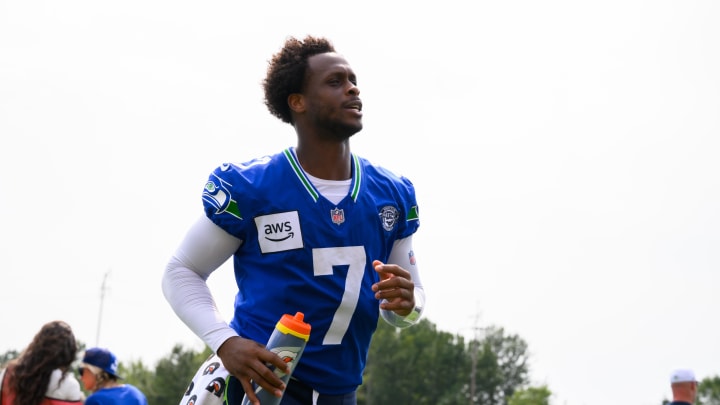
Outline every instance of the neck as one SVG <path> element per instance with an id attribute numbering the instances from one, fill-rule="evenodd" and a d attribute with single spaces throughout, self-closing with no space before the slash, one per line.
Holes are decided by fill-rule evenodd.
<path id="1" fill-rule="evenodd" d="M 676 402 L 684 402 L 692 404 L 694 403 L 694 398 L 689 394 L 678 394 L 673 396 L 673 401 Z"/>
<path id="2" fill-rule="evenodd" d="M 672 385 L 673 401 L 677 401 L 690 403 L 694 403 L 696 394 L 694 387 L 691 383 L 678 383 Z"/>
<path id="3" fill-rule="evenodd" d="M 114 380 L 106 380 L 97 384 L 97 390 L 116 387 L 121 385 L 121 384 Z"/>
<path id="4" fill-rule="evenodd" d="M 304 171 L 318 178 L 328 180 L 346 180 L 351 178 L 351 155 L 349 141 L 347 140 L 342 142 L 312 143 L 305 143 L 299 142 L 295 150 L 298 160 Z"/>

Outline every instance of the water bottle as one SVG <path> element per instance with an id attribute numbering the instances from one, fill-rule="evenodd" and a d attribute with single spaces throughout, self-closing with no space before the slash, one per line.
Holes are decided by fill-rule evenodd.
<path id="1" fill-rule="evenodd" d="M 311 328 L 309 324 L 304 322 L 304 314 L 298 311 L 294 316 L 287 314 L 283 315 L 278 322 L 267 343 L 266 348 L 279 356 L 289 365 L 290 373 L 286 374 L 282 371 L 271 366 L 277 376 L 287 385 L 291 375 L 303 352 L 308 341 Z M 253 383 L 256 395 L 260 401 L 261 405 L 278 405 L 283 397 L 275 397 L 272 393 L 267 391 Z M 242 400 L 242 405 L 246 405 L 251 404 L 246 394 Z"/>

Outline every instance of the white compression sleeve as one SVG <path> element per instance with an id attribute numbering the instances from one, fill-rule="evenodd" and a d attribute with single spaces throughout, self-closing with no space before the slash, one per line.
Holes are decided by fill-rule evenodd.
<path id="1" fill-rule="evenodd" d="M 166 299 L 181 320 L 215 352 L 229 338 L 238 335 L 222 317 L 206 282 L 211 273 L 227 261 L 240 246 L 242 241 L 232 236 L 216 225 L 204 215 L 189 230 L 173 257 L 169 260 L 162 278 L 162 289 Z"/>
<path id="2" fill-rule="evenodd" d="M 386 310 L 380 310 L 382 316 L 385 321 L 394 326 L 401 328 L 407 327 L 415 324 L 420 321 L 425 305 L 425 293 L 416 264 L 411 263 L 410 259 L 413 251 L 412 240 L 412 235 L 408 237 L 395 242 L 389 256 L 388 261 L 389 264 L 396 264 L 409 271 L 415 287 L 414 289 L 415 307 L 411 313 L 404 317 L 399 315 L 392 311 Z"/>

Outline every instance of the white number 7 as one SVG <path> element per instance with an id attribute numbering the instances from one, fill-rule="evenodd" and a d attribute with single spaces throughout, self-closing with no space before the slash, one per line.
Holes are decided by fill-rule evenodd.
<path id="1" fill-rule="evenodd" d="M 333 265 L 349 265 L 343 296 L 339 306 L 334 315 L 329 329 L 323 340 L 323 344 L 340 344 L 349 326 L 350 321 L 358 303 L 362 279 L 366 263 L 365 251 L 363 246 L 353 246 L 349 247 L 342 247 L 313 249 L 313 270 L 315 276 L 333 275 Z"/>

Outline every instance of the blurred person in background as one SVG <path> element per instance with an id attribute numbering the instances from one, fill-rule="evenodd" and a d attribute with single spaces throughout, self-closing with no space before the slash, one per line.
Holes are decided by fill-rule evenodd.
<path id="1" fill-rule="evenodd" d="M 97 347 L 88 349 L 85 353 L 78 371 L 82 382 L 87 391 L 92 392 L 85 401 L 85 405 L 148 405 L 147 399 L 143 392 L 133 385 L 121 382 L 122 378 L 117 373 L 118 363 L 117 358 L 113 353 L 106 349 Z"/>
<path id="2" fill-rule="evenodd" d="M 677 369 L 672 372 L 670 380 L 671 380 L 671 387 L 673 395 L 673 401 L 668 405 L 690 405 L 694 404 L 697 396 L 698 382 L 692 370 L 688 369 Z"/>
<path id="3" fill-rule="evenodd" d="M 76 358 L 78 347 L 74 334 L 70 326 L 62 321 L 54 321 L 44 324 L 27 347 L 19 357 L 8 362 L 7 367 L 0 371 L 0 405 L 75 405 L 83 403 L 84 396 L 77 381 L 71 372 L 71 367 Z"/>

